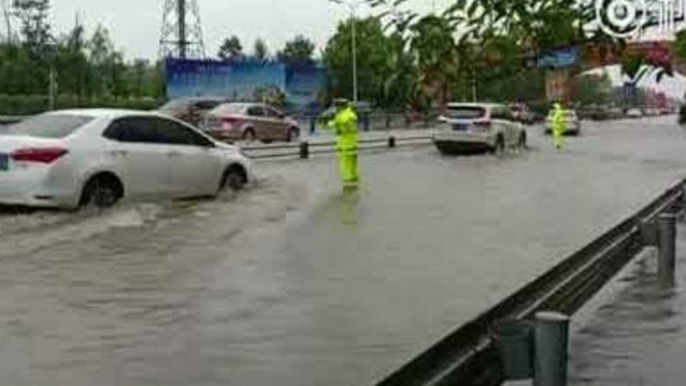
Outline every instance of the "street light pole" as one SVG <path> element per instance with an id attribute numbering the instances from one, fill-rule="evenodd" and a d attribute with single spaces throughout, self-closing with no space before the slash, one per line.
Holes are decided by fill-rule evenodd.
<path id="1" fill-rule="evenodd" d="M 358 98 L 358 88 L 357 65 L 357 56 L 356 27 L 356 8 L 357 4 L 351 5 L 351 13 L 352 35 L 352 46 L 353 68 L 353 101 L 357 106 Z"/>
<path id="2" fill-rule="evenodd" d="M 356 11 L 358 6 L 364 3 L 364 1 L 347 2 L 343 0 L 329 0 L 330 2 L 342 5 L 348 6 L 350 13 L 350 19 L 352 31 L 352 55 L 353 87 L 353 101 L 357 104 L 359 97 L 358 87 L 357 64 L 357 42 L 356 21 L 357 23 L 356 15 Z"/>

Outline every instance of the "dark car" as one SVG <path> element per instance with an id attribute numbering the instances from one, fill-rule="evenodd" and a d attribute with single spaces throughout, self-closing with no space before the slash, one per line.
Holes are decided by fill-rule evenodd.
<path id="1" fill-rule="evenodd" d="M 158 112 L 179 119 L 196 126 L 203 122 L 207 113 L 221 104 L 226 102 L 226 100 L 221 98 L 205 97 L 197 97 L 199 98 L 176 99 L 170 101 L 159 109 Z"/>

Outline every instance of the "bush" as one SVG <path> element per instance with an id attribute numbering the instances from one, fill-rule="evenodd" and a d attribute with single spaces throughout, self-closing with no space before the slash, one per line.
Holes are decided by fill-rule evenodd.
<path id="1" fill-rule="evenodd" d="M 90 108 L 116 108 L 138 110 L 150 110 L 158 108 L 163 102 L 152 98 L 117 98 L 109 97 L 88 99 L 70 95 L 59 95 L 56 101 L 55 109 Z M 44 112 L 49 109 L 49 98 L 44 95 L 6 95 L 0 94 L 0 115 L 32 115 Z"/>

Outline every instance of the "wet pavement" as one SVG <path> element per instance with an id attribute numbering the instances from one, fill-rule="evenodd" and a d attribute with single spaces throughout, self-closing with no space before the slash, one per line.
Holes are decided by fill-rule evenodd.
<path id="1" fill-rule="evenodd" d="M 604 290 L 592 311 L 581 321 L 571 340 L 570 385 L 593 385 L 616 386 L 636 385 L 647 386 L 682 386 L 686 375 L 684 360 L 686 352 L 686 272 L 683 268 L 686 263 L 686 224 L 682 221 L 678 226 L 677 247 L 677 272 L 675 286 L 667 286 L 657 278 L 657 251 L 653 249 L 641 255 L 616 282 Z"/>
<path id="2" fill-rule="evenodd" d="M 214 200 L 165 203 L 125 203 L 106 213 L 19 212 L 0 210 L 0 369 L 5 385 L 280 385 L 371 385 L 460 325 L 536 277 L 640 207 L 686 173 L 686 133 L 669 118 L 588 124 L 584 136 L 569 139 L 569 148 L 559 155 L 538 128 L 530 131 L 532 150 L 515 155 L 443 158 L 430 146 L 362 156 L 363 187 L 357 196 L 342 195 L 333 158 L 321 156 L 309 161 L 260 162 L 255 166 L 259 181 L 246 192 Z"/>

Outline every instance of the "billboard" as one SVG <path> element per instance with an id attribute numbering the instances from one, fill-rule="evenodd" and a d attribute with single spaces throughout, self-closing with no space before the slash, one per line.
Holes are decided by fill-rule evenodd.
<path id="1" fill-rule="evenodd" d="M 580 54 L 578 47 L 572 47 L 564 49 L 558 50 L 545 53 L 538 57 L 536 61 L 536 66 L 539 68 L 567 68 L 575 66 L 579 62 Z"/>
<path id="2" fill-rule="evenodd" d="M 232 63 L 209 60 L 184 60 L 168 59 L 166 65 L 167 96 L 172 99 L 203 96 L 224 97 L 228 99 L 239 101 L 249 101 L 254 100 L 256 91 L 263 88 L 277 88 L 285 94 L 289 103 L 300 106 L 306 106 L 317 102 L 321 93 L 325 90 L 327 78 L 325 69 L 318 66 L 291 66 L 276 62 L 263 62 L 249 61 Z"/>

